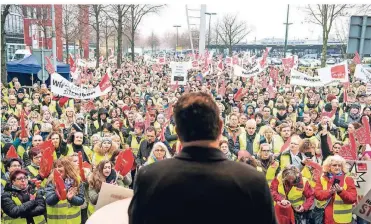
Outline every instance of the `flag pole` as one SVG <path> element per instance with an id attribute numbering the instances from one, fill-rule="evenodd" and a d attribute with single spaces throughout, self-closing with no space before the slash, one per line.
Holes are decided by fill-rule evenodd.
<path id="1" fill-rule="evenodd" d="M 53 56 L 53 60 L 54 68 L 55 72 L 57 72 L 57 68 L 56 53 L 57 55 L 56 50 L 56 41 L 55 24 L 55 8 L 53 3 L 52 6 L 52 46 Z"/>

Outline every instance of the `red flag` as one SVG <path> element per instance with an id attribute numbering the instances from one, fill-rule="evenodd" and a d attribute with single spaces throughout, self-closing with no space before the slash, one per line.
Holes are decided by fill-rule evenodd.
<path id="1" fill-rule="evenodd" d="M 55 169 L 54 170 L 53 175 L 54 173 L 55 190 L 57 195 L 60 201 L 61 200 L 65 200 L 67 197 L 67 193 L 64 182 L 63 178 L 62 178 L 60 173 Z"/>
<path id="2" fill-rule="evenodd" d="M 272 86 L 270 85 L 268 85 L 267 88 L 267 90 L 269 94 L 269 98 L 274 99 L 276 94 Z"/>
<path id="3" fill-rule="evenodd" d="M 62 97 L 58 100 L 60 107 L 63 107 L 65 104 L 66 103 L 68 102 L 69 98 L 64 96 Z"/>
<path id="4" fill-rule="evenodd" d="M 39 175 L 44 178 L 48 177 L 52 169 L 53 165 L 53 152 L 54 150 L 50 148 L 46 148 L 48 149 L 42 150 L 42 155 L 40 163 Z"/>
<path id="5" fill-rule="evenodd" d="M 49 149 L 53 151 L 54 151 L 54 147 L 55 148 L 52 142 L 52 140 L 49 140 L 45 141 L 37 147 L 41 149 L 41 151 L 49 150 L 47 149 Z"/>
<path id="6" fill-rule="evenodd" d="M 101 56 L 99 58 L 99 64 L 102 64 L 104 60 L 104 58 L 105 57 Z"/>
<path id="7" fill-rule="evenodd" d="M 370 144 L 371 146 L 371 134 L 370 129 L 369 120 L 367 116 L 363 116 L 362 119 L 362 121 L 363 127 L 359 128 L 360 129 L 355 130 L 355 136 L 359 142 L 359 143 L 363 145 Z"/>
<path id="8" fill-rule="evenodd" d="M 218 69 L 221 71 L 225 70 L 224 69 L 224 65 L 221 59 L 218 64 Z"/>
<path id="9" fill-rule="evenodd" d="M 199 66 L 199 64 L 197 60 L 193 60 L 195 61 L 192 61 L 192 68 L 198 68 Z"/>
<path id="10" fill-rule="evenodd" d="M 240 101 L 244 95 L 248 92 L 248 90 L 243 88 L 240 88 L 235 95 L 234 98 L 235 101 Z"/>
<path id="11" fill-rule="evenodd" d="M 134 157 L 131 149 L 126 149 L 128 150 L 122 151 L 120 152 L 117 158 L 116 164 L 115 165 L 115 169 L 120 175 L 125 176 L 131 169 L 134 163 Z"/>
<path id="12" fill-rule="evenodd" d="M 178 82 L 177 80 L 174 86 L 173 84 L 172 90 L 175 92 L 176 92 L 179 86 Z"/>
<path id="13" fill-rule="evenodd" d="M 225 95 L 226 89 L 225 82 L 224 80 L 218 90 L 218 94 L 222 96 L 223 98 Z"/>
<path id="14" fill-rule="evenodd" d="M 268 77 L 263 76 L 261 81 L 262 83 L 262 88 L 267 88 L 268 86 Z"/>
<path id="15" fill-rule="evenodd" d="M 173 104 L 169 104 L 168 108 L 165 110 L 165 115 L 167 116 L 165 116 L 167 120 L 170 120 L 172 115 L 172 110 Z"/>
<path id="16" fill-rule="evenodd" d="M 343 95 L 343 99 L 344 103 L 348 102 L 348 98 L 347 89 L 344 89 Z"/>
<path id="17" fill-rule="evenodd" d="M 263 67 L 266 65 L 266 60 L 268 56 L 268 53 L 270 49 L 268 48 L 266 48 L 262 58 L 260 62 L 260 66 Z"/>
<path id="18" fill-rule="evenodd" d="M 50 58 L 45 56 L 46 64 L 45 66 L 47 71 L 48 71 L 49 74 L 53 74 L 55 71 L 53 64 L 51 62 Z"/>
<path id="19" fill-rule="evenodd" d="M 101 92 L 103 92 L 107 89 L 111 87 L 112 87 L 111 82 L 110 82 L 108 74 L 105 74 L 102 78 L 101 83 L 100 81 L 99 85 Z"/>
<path id="20" fill-rule="evenodd" d="M 20 138 L 27 138 L 27 133 L 25 125 L 25 117 L 24 112 L 22 109 L 20 116 L 20 123 L 21 129 Z"/>
<path id="21" fill-rule="evenodd" d="M 318 181 L 322 175 L 322 166 L 317 163 L 312 161 L 307 161 L 309 162 L 305 165 L 307 165 L 311 167 L 312 167 L 313 179 L 316 181 Z"/>
<path id="22" fill-rule="evenodd" d="M 287 150 L 289 146 L 291 141 L 291 137 L 289 137 L 282 147 L 281 146 L 280 152 L 282 152 L 286 150 L 286 148 Z"/>
<path id="23" fill-rule="evenodd" d="M 74 73 L 76 70 L 76 65 L 73 59 L 71 54 L 70 53 L 69 57 L 70 71 Z"/>
<path id="24" fill-rule="evenodd" d="M 357 64 L 361 64 L 361 60 L 360 56 L 356 50 L 355 55 L 353 59 L 353 63 Z"/>
<path id="25" fill-rule="evenodd" d="M 14 146 L 12 144 L 9 148 L 8 153 L 7 151 L 6 158 L 8 159 L 15 158 L 19 158 L 19 157 Z"/>
<path id="26" fill-rule="evenodd" d="M 86 180 L 85 174 L 83 169 L 83 165 L 82 152 L 80 151 L 78 152 L 79 166 L 80 176 L 83 182 L 87 181 Z"/>
<path id="27" fill-rule="evenodd" d="M 167 121 L 163 124 L 160 136 L 160 141 L 163 142 L 166 140 L 165 137 L 165 131 L 167 126 L 170 122 L 170 120 Z"/>
<path id="28" fill-rule="evenodd" d="M 357 158 L 356 147 L 356 143 L 354 137 L 352 133 L 349 133 L 349 139 L 350 143 L 346 145 L 342 146 L 339 152 L 339 155 L 343 157 L 344 159 L 349 160 L 356 160 Z"/>
<path id="29" fill-rule="evenodd" d="M 146 112 L 144 124 L 145 124 L 145 130 L 149 127 L 151 122 L 150 123 L 150 118 L 149 109 L 151 108 L 147 108 L 147 112 Z"/>
<path id="30" fill-rule="evenodd" d="M 228 65 L 232 64 L 232 58 L 230 57 L 226 57 L 225 59 L 225 63 Z"/>
<path id="31" fill-rule="evenodd" d="M 95 109 L 95 106 L 93 101 L 91 100 L 89 101 L 85 104 L 85 110 L 86 112 L 90 112 L 91 110 Z"/>
<path id="32" fill-rule="evenodd" d="M 233 56 L 233 65 L 237 65 L 239 61 L 237 56 Z"/>

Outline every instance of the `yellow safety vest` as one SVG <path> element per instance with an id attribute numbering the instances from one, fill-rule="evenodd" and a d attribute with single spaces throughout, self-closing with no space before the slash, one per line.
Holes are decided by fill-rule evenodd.
<path id="1" fill-rule="evenodd" d="M 14 114 L 12 115 L 19 117 L 19 112 L 21 109 L 20 105 L 16 105 L 16 107 L 14 108 L 8 107 L 7 113 L 10 115 L 10 114 Z"/>
<path id="2" fill-rule="evenodd" d="M 240 150 L 247 150 L 247 132 L 242 132 L 239 136 L 239 140 Z M 258 134 L 256 134 L 253 143 L 253 153 L 255 154 L 259 151 L 260 135 Z"/>
<path id="3" fill-rule="evenodd" d="M 96 129 L 98 130 L 100 126 L 99 125 L 99 121 L 97 120 L 96 119 L 93 123 Z M 110 123 L 111 121 L 108 117 L 106 120 L 108 121 L 105 123 Z"/>
<path id="4" fill-rule="evenodd" d="M 272 164 L 269 166 L 266 172 L 266 179 L 270 188 L 271 184 L 271 183 L 275 177 L 276 172 L 279 166 L 277 165 L 279 165 L 278 162 L 275 161 L 274 163 L 275 167 L 272 166 Z"/>
<path id="5" fill-rule="evenodd" d="M 335 194 L 335 197 L 333 205 L 333 218 L 336 223 L 350 223 L 352 220 L 352 204 L 345 204 L 341 198 L 338 194 Z M 327 190 L 327 186 L 328 182 L 322 175 L 321 179 L 322 189 Z M 318 207 L 322 207 L 328 202 L 326 201 L 317 201 L 317 203 Z M 347 189 L 346 179 L 349 176 L 345 176 L 344 181 L 343 190 Z"/>
<path id="6" fill-rule="evenodd" d="M 7 180 L 3 179 L 1 179 L 1 183 L 4 188 L 7 182 Z"/>
<path id="7" fill-rule="evenodd" d="M 305 197 L 304 197 L 303 193 L 307 180 L 304 176 L 303 179 L 303 188 L 299 188 L 295 186 L 294 185 L 288 193 L 286 198 L 286 196 L 283 183 L 281 174 L 280 173 L 277 177 L 278 183 L 279 181 L 278 188 L 278 193 L 283 197 L 287 199 L 291 203 L 292 207 L 297 207 L 303 205 L 305 201 Z"/>
<path id="8" fill-rule="evenodd" d="M 87 209 L 87 214 L 89 218 L 95 211 L 95 206 L 91 203 L 89 201 Z"/>
<path id="9" fill-rule="evenodd" d="M 281 154 L 280 161 L 280 169 L 283 170 L 286 166 L 291 164 L 290 158 L 290 154 Z"/>
<path id="10" fill-rule="evenodd" d="M 52 100 L 51 100 L 49 105 L 48 108 L 52 115 L 56 114 L 57 113 L 56 106 L 56 102 Z"/>
<path id="11" fill-rule="evenodd" d="M 12 218 L 5 213 L 3 218 L 4 224 L 27 224 L 27 219 L 25 218 Z M 43 215 L 39 215 L 41 216 L 37 216 L 33 217 L 33 220 L 35 224 L 43 224 L 47 223 Z M 17 206 L 21 206 L 22 204 L 18 197 L 16 197 L 12 196 L 12 200 L 14 201 Z"/>
<path id="12" fill-rule="evenodd" d="M 93 153 L 92 150 L 88 147 L 87 146 L 83 146 L 83 149 L 85 153 L 88 158 L 89 161 L 88 161 L 91 165 Z M 69 156 L 73 155 L 74 151 L 73 148 L 71 144 L 68 144 L 67 147 L 67 156 Z M 60 158 L 64 157 L 63 156 L 62 154 Z"/>
<path id="13" fill-rule="evenodd" d="M 135 156 L 137 156 L 141 142 L 143 141 L 143 138 L 141 139 L 139 143 L 138 142 L 135 135 L 131 135 L 132 137 L 131 145 L 130 146 Z"/>
<path id="14" fill-rule="evenodd" d="M 19 157 L 23 159 L 23 156 L 26 151 L 25 148 L 21 145 L 20 144 L 17 148 L 17 153 L 19 156 Z"/>
<path id="15" fill-rule="evenodd" d="M 345 136 L 347 128 L 340 127 L 340 132 L 342 140 Z M 346 123 L 348 120 L 348 113 L 344 113 L 344 122 Z"/>
<path id="16" fill-rule="evenodd" d="M 47 223 L 50 224 L 80 224 L 81 222 L 81 210 L 80 206 L 75 206 L 71 205 L 65 198 L 65 200 L 61 200 L 55 205 L 54 206 L 46 205 L 47 215 Z"/>
<path id="17" fill-rule="evenodd" d="M 176 131 L 175 126 L 173 124 L 169 124 L 169 128 L 171 135 L 176 135 L 177 134 Z M 176 140 L 172 140 L 174 141 L 170 141 L 169 144 L 172 149 L 173 145 L 178 141 Z"/>
<path id="18" fill-rule="evenodd" d="M 112 155 L 111 154 L 101 155 L 95 152 L 94 151 L 92 158 L 92 164 L 97 166 L 101 161 L 105 159 L 108 160 L 110 159 Z"/>
<path id="19" fill-rule="evenodd" d="M 309 168 L 310 167 L 304 166 L 303 170 L 301 172 L 302 176 L 308 179 L 309 183 L 312 188 L 314 188 L 316 184 L 316 182 L 313 178 L 313 176 Z"/>
<path id="20" fill-rule="evenodd" d="M 31 178 L 35 178 L 39 173 L 39 170 L 38 170 L 34 167 L 32 165 L 28 165 L 30 166 L 27 166 L 28 170 L 32 175 Z M 44 188 L 46 185 L 47 183 L 47 179 L 49 178 L 45 178 L 42 182 L 41 181 L 40 188 Z"/>

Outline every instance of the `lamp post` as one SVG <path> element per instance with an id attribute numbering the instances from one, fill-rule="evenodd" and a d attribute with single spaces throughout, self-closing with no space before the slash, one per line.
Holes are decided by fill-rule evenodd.
<path id="1" fill-rule="evenodd" d="M 286 25 L 285 38 L 284 53 L 284 59 L 286 56 L 287 47 L 288 35 L 288 26 L 293 24 L 294 23 L 290 23 L 288 22 L 289 18 L 289 5 L 288 3 L 287 10 L 287 14 L 286 23 L 283 24 Z"/>
<path id="2" fill-rule="evenodd" d="M 211 13 L 205 12 L 206 15 L 209 15 L 209 27 L 208 42 L 208 48 L 210 48 L 211 34 L 211 17 L 212 15 L 216 15 L 216 13 Z"/>
<path id="3" fill-rule="evenodd" d="M 172 26 L 176 28 L 177 35 L 176 40 L 176 46 L 175 51 L 177 54 L 178 40 L 178 28 L 182 26 L 179 25 L 174 25 Z"/>

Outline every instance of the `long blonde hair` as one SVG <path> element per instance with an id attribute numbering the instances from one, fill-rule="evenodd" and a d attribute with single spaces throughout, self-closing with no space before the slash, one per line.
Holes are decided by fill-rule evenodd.
<path id="1" fill-rule="evenodd" d="M 55 186 L 54 176 L 53 171 L 60 165 L 64 166 L 66 177 L 70 178 L 74 180 L 73 187 L 79 187 L 81 182 L 81 179 L 79 174 L 78 167 L 73 163 L 72 158 L 73 157 L 63 157 L 61 158 L 56 160 L 53 165 L 53 169 L 49 177 L 47 182 L 50 183 L 50 182 L 54 184 Z"/>

